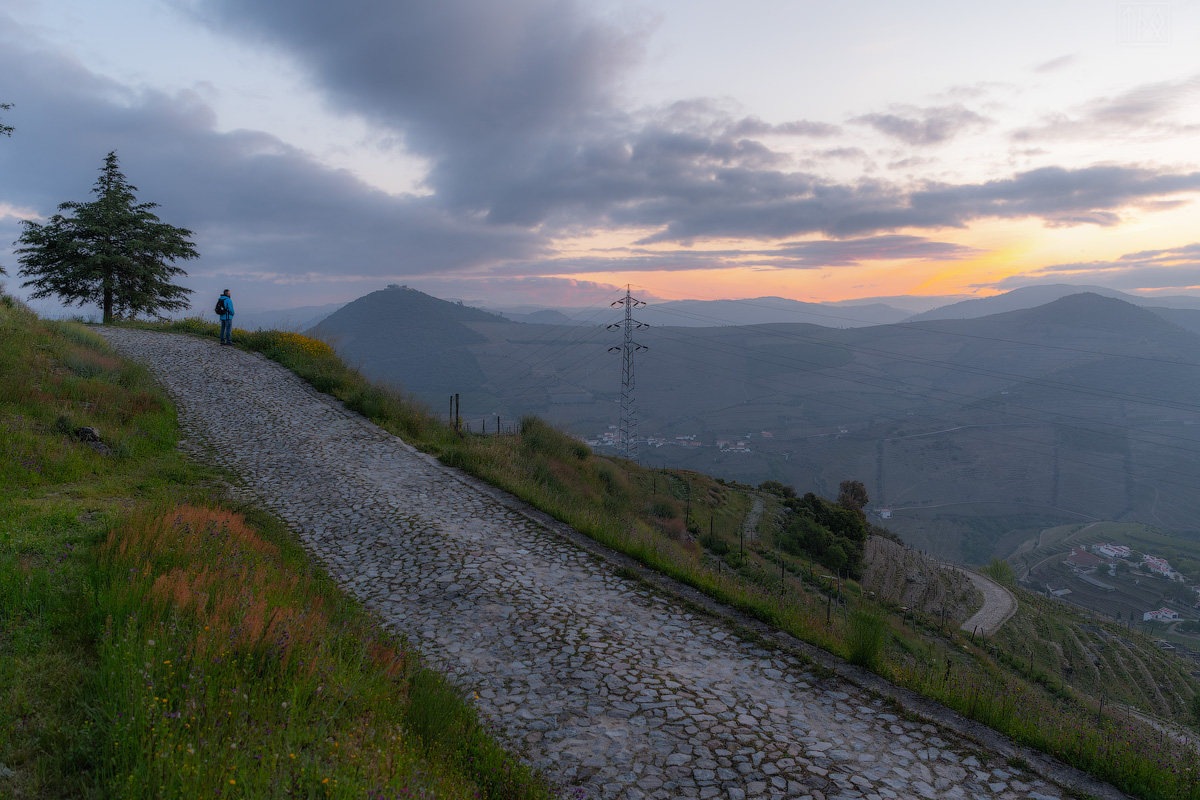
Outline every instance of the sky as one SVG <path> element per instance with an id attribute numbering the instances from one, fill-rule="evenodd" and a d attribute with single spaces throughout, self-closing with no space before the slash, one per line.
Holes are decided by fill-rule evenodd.
<path id="1" fill-rule="evenodd" d="M 192 230 L 200 258 L 182 264 L 199 313 L 226 287 L 248 308 L 276 309 L 344 302 L 394 282 L 478 305 L 590 305 L 629 285 L 644 299 L 783 297 L 816 302 L 903 295 L 987 295 L 1038 283 L 1098 284 L 1137 294 L 1200 294 L 1200 2 L 853 2 L 669 0 L 345 0 L 0 0 L 0 100 L 11 137 L 0 137 L 0 254 L 8 290 L 24 297 L 14 245 L 24 220 L 45 220 L 65 201 L 86 201 L 108 151 L 117 151 L 123 173 L 165 222 Z"/>

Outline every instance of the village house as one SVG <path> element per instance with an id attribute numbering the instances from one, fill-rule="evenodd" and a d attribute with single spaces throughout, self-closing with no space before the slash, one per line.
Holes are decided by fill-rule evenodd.
<path id="1" fill-rule="evenodd" d="M 1143 555 L 1142 566 L 1149 571 L 1163 577 L 1174 578 L 1177 574 L 1166 559 L 1150 555 Z"/>
<path id="2" fill-rule="evenodd" d="M 1110 575 L 1115 574 L 1115 561 L 1102 559 L 1080 548 L 1076 547 L 1066 559 L 1064 563 L 1078 571 L 1092 571 L 1104 567 Z"/>
<path id="3" fill-rule="evenodd" d="M 1131 555 L 1131 550 L 1129 546 L 1110 544 L 1100 544 L 1095 547 L 1096 552 L 1101 555 L 1111 558 L 1129 558 Z"/>
<path id="4" fill-rule="evenodd" d="M 1066 564 L 1077 569 L 1095 569 L 1103 562 L 1100 558 L 1079 548 L 1075 547 L 1065 561 Z"/>
<path id="5" fill-rule="evenodd" d="M 1143 621 L 1167 621 L 1178 620 L 1180 617 L 1178 613 L 1170 609 L 1164 607 L 1157 610 L 1143 613 Z"/>

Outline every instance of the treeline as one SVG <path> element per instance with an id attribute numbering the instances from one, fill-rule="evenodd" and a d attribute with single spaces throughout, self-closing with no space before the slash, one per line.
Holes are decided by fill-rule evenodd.
<path id="1" fill-rule="evenodd" d="M 889 530 L 867 522 L 863 509 L 869 499 L 861 481 L 847 480 L 840 482 L 838 500 L 832 501 L 809 492 L 799 497 L 794 489 L 777 481 L 767 481 L 759 485 L 759 489 L 779 497 L 787 513 L 780 536 L 779 546 L 789 554 L 809 557 L 831 570 L 847 570 L 852 577 L 861 577 L 866 538 L 872 534 L 896 538 Z"/>

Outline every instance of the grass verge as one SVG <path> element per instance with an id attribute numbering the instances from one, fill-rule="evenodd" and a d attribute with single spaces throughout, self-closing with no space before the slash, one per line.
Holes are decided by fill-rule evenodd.
<path id="1" fill-rule="evenodd" d="M 101 339 L 79 324 L 43 321 L 7 296 L 0 295 L 0 797 L 306 797 L 551 798 L 558 792 L 503 745 L 494 726 L 475 712 L 459 686 L 432 667 L 402 639 L 388 633 L 311 562 L 279 521 L 258 509 L 231 506 L 224 498 L 220 474 L 179 454 L 175 411 L 145 370 L 118 358 Z M 80 428 L 98 430 L 101 441 L 88 443 Z"/>

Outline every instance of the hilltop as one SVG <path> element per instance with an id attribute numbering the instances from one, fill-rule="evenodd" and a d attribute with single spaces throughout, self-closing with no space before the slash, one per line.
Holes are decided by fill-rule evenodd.
<path id="1" fill-rule="evenodd" d="M 516 324 L 499 316 L 474 308 L 438 299 L 414 290 L 396 287 L 371 293 L 345 305 L 321 321 L 309 334 L 331 344 L 353 364 L 361 365 L 370 375 L 380 377 L 405 375 L 404 388 L 428 400 L 436 400 L 440 409 L 441 397 L 486 382 L 485 372 L 468 348 L 486 343 L 492 338 L 475 330 L 478 324 L 512 327 Z"/>

